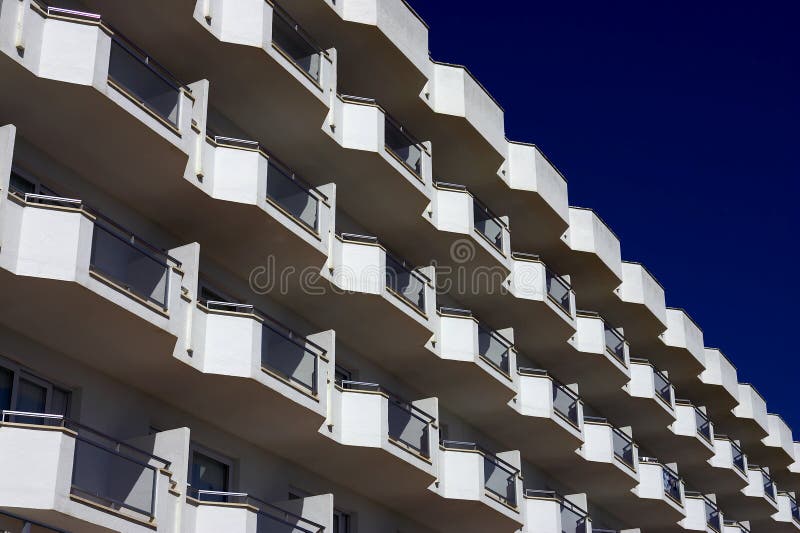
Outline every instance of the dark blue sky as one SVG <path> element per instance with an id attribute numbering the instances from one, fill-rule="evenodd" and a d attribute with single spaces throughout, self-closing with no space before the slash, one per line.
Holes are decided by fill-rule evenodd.
<path id="1" fill-rule="evenodd" d="M 665 286 L 668 306 L 684 307 L 704 330 L 706 345 L 720 347 L 737 365 L 740 382 L 753 382 L 768 401 L 769 410 L 783 414 L 800 440 L 800 410 L 795 401 L 799 367 L 800 323 L 797 254 L 800 177 L 800 42 L 797 37 L 800 2 L 684 1 L 660 2 L 410 0 L 431 28 L 430 47 L 434 59 L 467 65 L 505 108 L 508 138 L 537 143 L 568 178 L 571 205 L 594 207 L 621 238 L 623 259 L 643 262 Z"/>

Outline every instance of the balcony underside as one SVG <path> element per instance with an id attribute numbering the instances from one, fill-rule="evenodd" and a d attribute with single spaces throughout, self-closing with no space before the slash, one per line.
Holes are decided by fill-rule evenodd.
<path id="1" fill-rule="evenodd" d="M 766 446 L 762 443 L 750 446 L 746 448 L 747 452 L 748 460 L 751 464 L 757 464 L 764 467 L 768 467 L 772 471 L 780 471 L 785 470 L 794 462 L 794 458 L 789 455 L 783 448 Z"/>
<path id="2" fill-rule="evenodd" d="M 285 292 L 277 285 L 267 294 L 322 327 L 335 330 L 338 341 L 350 346 L 358 346 L 361 353 L 368 357 L 376 359 L 392 373 L 398 373 L 398 369 L 413 366 L 412 357 L 424 354 L 427 358 L 427 365 L 435 356 L 425 346 L 434 333 L 426 326 L 426 318 L 412 306 L 399 299 L 381 295 L 358 292 L 345 293 L 326 279 L 321 278 L 313 282 L 298 283 L 296 274 L 292 278 L 294 284 Z"/>
<path id="3" fill-rule="evenodd" d="M 537 462 L 549 462 L 562 463 L 583 461 L 575 452 L 583 443 L 578 430 L 570 431 L 561 426 L 569 423 L 565 421 L 557 422 L 553 419 L 541 417 L 525 416 L 508 406 L 508 411 L 499 413 L 492 419 L 487 421 L 485 427 L 490 428 L 487 432 L 496 440 L 503 443 L 506 448 L 518 449 L 523 458 Z"/>
<path id="4" fill-rule="evenodd" d="M 621 405 L 629 406 L 630 396 L 621 388 L 630 381 L 630 377 L 611 361 L 609 355 L 577 351 L 565 342 L 558 350 L 535 350 L 536 338 L 530 338 L 531 350 L 524 352 L 555 376 L 563 383 L 578 383 L 580 395 L 588 404 L 601 403 L 612 411 L 605 416 L 613 418 L 612 413 L 617 414 Z M 519 335 L 515 330 L 515 335 L 518 339 Z"/>
<path id="5" fill-rule="evenodd" d="M 17 136 L 38 147 L 46 147 L 48 155 L 83 178 L 110 192 L 113 196 L 122 197 L 141 208 L 158 195 L 169 194 L 169 186 L 178 182 L 186 167 L 188 156 L 167 138 L 178 142 L 178 135 L 159 123 L 157 132 L 93 87 L 63 83 L 37 77 L 4 55 L 0 54 L 0 123 L 17 125 Z"/>
<path id="6" fill-rule="evenodd" d="M 731 412 L 738 404 L 737 399 L 733 397 L 725 390 L 719 386 L 706 384 L 700 381 L 693 380 L 684 384 L 684 387 L 680 390 L 683 397 L 691 398 L 695 405 L 704 406 L 710 419 L 713 420 L 716 428 L 720 428 L 724 433 L 729 430 L 721 428 L 720 421 L 727 420 L 733 416 Z M 742 438 L 735 432 L 731 431 L 731 435 L 736 435 L 736 438 Z"/>
<path id="7" fill-rule="evenodd" d="M 608 302 L 615 298 L 614 290 L 621 284 L 621 280 L 595 252 L 576 251 L 569 249 L 562 257 L 556 257 L 552 262 L 553 268 L 558 268 L 560 273 L 569 275 L 572 287 L 576 294 L 577 308 L 593 310 L 605 315 Z M 545 260 L 551 261 L 550 256 L 546 255 Z"/>
<path id="8" fill-rule="evenodd" d="M 725 518 L 740 521 L 770 520 L 773 514 L 778 512 L 776 505 L 772 503 L 764 496 L 747 496 L 742 492 L 727 494 L 716 494 L 717 498 L 717 502 L 725 512 Z"/>
<path id="9" fill-rule="evenodd" d="M 740 494 L 740 491 L 748 485 L 748 481 L 737 471 L 731 468 L 720 468 L 711 466 L 708 462 L 691 462 L 685 466 L 679 463 L 682 469 L 682 475 L 687 479 L 687 485 L 698 491 L 708 494 L 716 494 L 718 497 L 726 495 L 732 496 Z"/>
<path id="10" fill-rule="evenodd" d="M 637 497 L 632 491 L 638 484 L 632 469 L 628 471 L 615 464 L 591 461 L 578 457 L 577 462 L 573 459 L 563 463 L 554 463 L 546 470 L 576 493 L 586 493 L 589 500 L 600 506 L 619 519 L 628 516 L 626 510 Z"/>
<path id="11" fill-rule="evenodd" d="M 674 436 L 668 428 L 676 419 L 674 413 L 666 409 L 659 399 L 651 398 L 632 397 L 623 391 L 624 397 L 615 397 L 596 402 L 595 407 L 618 426 L 631 426 L 637 442 L 654 453 L 662 461 L 666 459 L 650 448 L 642 439 L 649 437 L 648 441 L 668 442 L 672 440 Z"/>
<path id="12" fill-rule="evenodd" d="M 657 368 L 668 373 L 670 381 L 678 391 L 693 390 L 700 386 L 704 386 L 699 376 L 704 369 L 703 365 L 690 353 L 686 349 L 668 346 L 657 338 L 653 338 L 648 345 L 640 348 L 650 362 Z"/>
<path id="13" fill-rule="evenodd" d="M 670 429 L 664 428 L 658 431 L 638 431 L 634 426 L 634 434 L 638 443 L 645 449 L 665 463 L 677 462 L 681 469 L 681 476 L 687 480 L 687 486 L 708 493 L 714 493 L 712 489 L 716 483 L 729 483 L 738 481 L 742 484 L 738 488 L 742 488 L 747 484 L 734 474 L 726 475 L 718 469 L 711 467 L 707 461 L 714 456 L 713 448 L 703 444 L 699 438 L 674 434 Z"/>
<path id="14" fill-rule="evenodd" d="M 630 344 L 632 353 L 648 353 L 642 350 L 656 339 L 666 330 L 666 326 L 643 304 L 623 302 L 616 293 L 607 297 L 603 304 L 602 315 L 612 324 L 618 325 L 624 328 L 625 338 Z"/>
<path id="15" fill-rule="evenodd" d="M 44 524 L 48 526 L 62 529 L 69 532 L 92 533 L 109 533 L 114 530 L 95 524 L 83 519 L 58 510 L 50 509 L 37 509 L 0 506 L 0 511 L 4 511 L 29 520 Z M 0 516 L 0 531 L 6 531 L 6 529 L 11 533 L 28 533 L 26 529 L 13 529 L 19 527 L 21 523 Z M 139 530 L 143 533 L 153 530 L 149 527 L 144 525 L 130 527 L 132 524 L 122 518 L 112 518 L 112 514 L 106 514 L 101 511 L 96 511 L 108 523 L 118 520 L 122 523 L 129 525 L 129 531 Z M 42 531 L 51 532 L 32 525 L 30 533 L 38 533 Z M 80 505 L 70 501 L 69 506 Z"/>
<path id="16" fill-rule="evenodd" d="M 459 302 L 479 316 L 492 328 L 496 330 L 502 329 L 514 324 L 521 324 L 525 326 L 515 328 L 514 339 L 517 348 L 540 364 L 545 362 L 538 359 L 538 355 L 554 349 L 563 349 L 567 341 L 576 332 L 575 325 L 551 302 L 516 297 L 494 279 L 492 284 L 478 284 L 476 289 L 458 292 Z"/>
<path id="17" fill-rule="evenodd" d="M 160 374 L 165 357 L 171 357 L 178 338 L 168 331 L 77 283 L 15 275 L 0 267 L 0 291 L 3 295 L 4 305 L 0 306 L 0 323 L 9 328 L 46 346 L 109 374 L 147 381 Z M 143 313 L 156 313 L 145 309 L 143 304 L 130 300 L 130 306 L 140 306 Z M 127 298 L 120 293 L 121 299 Z"/>
<path id="18" fill-rule="evenodd" d="M 431 492 L 431 496 L 413 508 L 413 516 L 421 523 L 428 524 L 438 531 L 457 531 L 461 533 L 517 533 L 521 528 L 523 517 L 519 515 L 516 520 L 500 512 L 481 502 L 470 500 L 461 500 L 450 498 L 445 498 Z"/>
<path id="19" fill-rule="evenodd" d="M 800 495 L 800 473 L 791 471 L 788 469 L 782 469 L 771 472 L 772 476 L 780 490 L 785 491 L 793 491 L 798 495 Z"/>
<path id="20" fill-rule="evenodd" d="M 769 434 L 766 429 L 751 418 L 742 418 L 735 416 L 731 411 L 724 413 L 719 413 L 717 417 L 713 418 L 716 432 L 730 435 L 741 442 L 742 447 L 750 454 L 750 450 L 764 445 L 761 440 Z"/>
<path id="21" fill-rule="evenodd" d="M 685 513 L 681 512 L 667 501 L 665 495 L 663 499 L 647 499 L 638 497 L 632 502 L 628 512 L 630 517 L 636 517 L 635 522 L 637 526 L 643 528 L 645 531 L 656 530 L 661 527 L 670 527 L 677 526 L 678 522 L 685 518 Z"/>

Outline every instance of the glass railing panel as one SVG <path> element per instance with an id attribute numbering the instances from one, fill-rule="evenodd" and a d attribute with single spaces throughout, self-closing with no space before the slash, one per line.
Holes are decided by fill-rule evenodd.
<path id="1" fill-rule="evenodd" d="M 397 123 L 387 115 L 385 122 L 385 146 L 418 177 L 422 177 L 422 168 L 423 150 L 421 146 L 418 142 L 405 132 L 403 127 Z"/>
<path id="2" fill-rule="evenodd" d="M 425 311 L 425 283 L 420 274 L 410 269 L 402 262 L 387 253 L 386 256 L 386 286 L 421 311 Z"/>
<path id="3" fill-rule="evenodd" d="M 570 502 L 562 498 L 560 503 L 561 533 L 587 533 L 587 515 Z"/>
<path id="4" fill-rule="evenodd" d="M 511 345 L 497 333 L 489 330 L 479 324 L 478 331 L 479 355 L 505 374 L 509 375 L 510 371 L 509 364 L 509 354 L 511 349 Z"/>
<path id="5" fill-rule="evenodd" d="M 655 391 L 659 398 L 669 405 L 672 405 L 672 386 L 670 382 L 662 372 L 654 369 L 654 373 Z M 624 356 L 624 350 L 623 352 L 623 358 Z"/>
<path id="6" fill-rule="evenodd" d="M 553 401 L 554 409 L 577 427 L 579 424 L 579 405 L 580 401 L 577 395 L 565 386 L 553 381 Z"/>
<path id="7" fill-rule="evenodd" d="M 612 428 L 612 438 L 614 454 L 618 459 L 632 468 L 634 467 L 634 445 L 631 439 L 617 428 Z"/>
<path id="8" fill-rule="evenodd" d="M 296 219 L 314 231 L 318 230 L 319 201 L 311 192 L 309 188 L 300 183 L 296 177 L 270 159 L 267 174 L 267 197 L 278 205 Z"/>
<path id="9" fill-rule="evenodd" d="M 696 408 L 695 409 L 695 417 L 698 434 L 710 443 L 712 436 L 712 428 L 711 423 L 707 416 L 703 412 Z"/>
<path id="10" fill-rule="evenodd" d="M 720 513 L 717 507 L 713 505 L 707 499 L 704 502 L 705 505 L 706 523 L 711 529 L 719 533 L 721 533 Z"/>
<path id="11" fill-rule="evenodd" d="M 795 498 L 789 496 L 790 501 L 790 505 L 791 515 L 794 520 L 800 523 L 800 509 L 797 502 Z"/>
<path id="12" fill-rule="evenodd" d="M 290 58 L 299 68 L 305 72 L 315 81 L 320 82 L 320 73 L 322 53 L 318 47 L 312 43 L 297 24 L 289 18 L 287 14 L 276 8 L 273 12 L 273 22 L 272 33 L 273 43 Z"/>
<path id="13" fill-rule="evenodd" d="M 516 508 L 516 479 L 517 471 L 497 458 L 484 452 L 484 463 L 485 489 L 502 501 Z"/>
<path id="14" fill-rule="evenodd" d="M 246 506 L 256 514 L 256 533 L 324 533 L 325 529 L 322 525 L 307 519 L 300 515 L 288 511 L 277 505 L 268 503 L 261 499 L 252 496 L 246 493 L 203 490 L 199 490 L 189 487 L 187 491 L 189 496 L 202 503 L 219 504 L 219 503 Z"/>
<path id="15" fill-rule="evenodd" d="M 621 362 L 625 363 L 625 339 L 618 333 L 616 329 L 610 327 L 604 323 L 605 341 L 606 347 L 609 353 L 611 353 L 615 358 Z"/>
<path id="16" fill-rule="evenodd" d="M 741 449 L 737 444 L 730 440 L 732 453 L 733 462 L 734 466 L 741 472 L 746 474 L 745 463 L 745 456 Z"/>
<path id="17" fill-rule="evenodd" d="M 571 286 L 561 277 L 556 275 L 548 269 L 546 269 L 546 283 L 548 296 L 566 313 L 570 315 L 571 309 Z"/>
<path id="18" fill-rule="evenodd" d="M 137 296 L 166 310 L 168 306 L 169 276 L 169 267 L 165 258 L 156 255 L 154 251 L 138 244 L 136 236 L 125 233 L 99 219 L 95 221 L 91 252 L 90 269 L 103 276 Z"/>
<path id="19" fill-rule="evenodd" d="M 765 494 L 770 500 L 775 501 L 776 499 L 776 491 L 774 483 L 772 479 L 768 473 L 762 469 L 761 473 L 763 481 L 763 485 Z"/>
<path id="20" fill-rule="evenodd" d="M 503 248 L 503 234 L 504 224 L 484 205 L 476 199 L 473 199 L 474 224 L 476 230 L 480 233 L 496 248 L 502 252 Z"/>
<path id="21" fill-rule="evenodd" d="M 662 470 L 664 489 L 665 493 L 677 502 L 681 503 L 682 501 L 680 487 L 680 480 L 678 476 L 668 468 L 666 466 L 662 466 Z"/>
<path id="22" fill-rule="evenodd" d="M 178 126 L 179 114 L 180 90 L 178 85 L 167 77 L 148 56 L 135 49 L 129 44 L 115 37 L 112 39 L 108 77 L 114 82 L 121 86 L 135 97 L 149 109 L 174 126 Z"/>
<path id="23" fill-rule="evenodd" d="M 300 386 L 313 394 L 317 394 L 317 378 L 319 354 L 306 347 L 305 343 L 290 332 L 281 331 L 278 327 L 265 321 L 262 326 L 262 336 L 261 363 L 263 367 Z"/>
<path id="24" fill-rule="evenodd" d="M 432 418 L 415 408 L 410 404 L 394 397 L 390 396 L 388 403 L 388 414 L 389 436 L 393 439 L 407 446 L 424 457 L 430 457 L 429 437 L 430 423 Z"/>

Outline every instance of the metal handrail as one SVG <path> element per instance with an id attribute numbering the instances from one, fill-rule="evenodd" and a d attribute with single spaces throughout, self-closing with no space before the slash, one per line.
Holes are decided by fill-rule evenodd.
<path id="1" fill-rule="evenodd" d="M 219 135 L 210 127 L 206 127 L 206 136 L 216 144 L 235 149 L 241 147 L 236 144 L 243 145 L 248 148 L 259 152 L 286 174 L 300 187 L 309 193 L 327 202 L 329 198 L 317 188 L 311 185 L 301 177 L 296 174 L 291 168 L 266 148 L 258 141 L 244 139 Z"/>
<path id="2" fill-rule="evenodd" d="M 365 389 L 380 393 L 400 407 L 404 408 L 416 417 L 428 424 L 436 422 L 436 417 L 424 411 L 380 384 L 374 383 L 349 380 L 338 380 L 334 381 L 343 389 L 356 391 Z"/>
<path id="3" fill-rule="evenodd" d="M 473 442 L 449 440 L 443 439 L 445 440 L 440 440 L 440 444 L 445 450 L 462 451 L 475 451 L 480 453 L 491 460 L 495 461 L 501 466 L 505 466 L 504 470 L 513 475 L 518 475 L 520 470 L 481 446 Z"/>
<path id="4" fill-rule="evenodd" d="M 285 525 L 299 528 L 304 533 L 320 533 L 325 531 L 325 527 L 300 515 L 291 512 L 247 493 L 239 492 L 216 491 L 210 490 L 189 488 L 189 490 L 195 497 L 195 499 L 202 503 L 204 495 L 213 496 L 218 496 L 226 498 L 241 498 L 246 503 L 252 501 L 259 505 L 253 505 L 259 513 L 281 522 Z M 263 510 L 259 506 L 265 507 L 282 514 L 286 517 L 290 517 L 295 519 L 314 528 L 314 531 L 296 525 L 284 519 L 271 515 Z"/>

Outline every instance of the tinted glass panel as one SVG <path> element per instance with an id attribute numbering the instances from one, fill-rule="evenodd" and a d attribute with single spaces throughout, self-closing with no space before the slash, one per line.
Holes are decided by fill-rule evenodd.
<path id="1" fill-rule="evenodd" d="M 228 491 L 229 468 L 227 464 L 209 457 L 199 452 L 194 452 L 192 458 L 191 485 L 194 490 L 201 490 L 218 491 L 223 492 Z M 215 498 L 211 496 L 204 496 L 204 500 L 213 501 L 219 501 L 223 498 Z"/>

